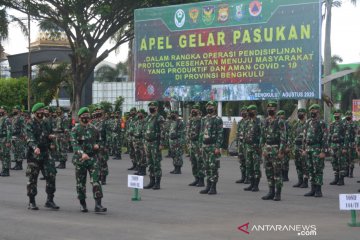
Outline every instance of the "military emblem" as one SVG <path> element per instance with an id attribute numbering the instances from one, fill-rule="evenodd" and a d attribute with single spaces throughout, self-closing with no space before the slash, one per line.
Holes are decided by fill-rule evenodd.
<path id="1" fill-rule="evenodd" d="M 235 15 L 235 19 L 239 21 L 241 19 L 242 19 L 244 14 L 243 9 L 243 4 L 241 4 L 234 7 L 236 8 Z"/>
<path id="2" fill-rule="evenodd" d="M 175 14 L 174 19 L 175 25 L 179 28 L 180 28 L 184 25 L 185 21 L 185 13 L 182 9 L 178 9 Z"/>
<path id="3" fill-rule="evenodd" d="M 260 15 L 260 14 L 262 10 L 262 3 L 257 0 L 253 1 L 249 4 L 249 11 L 250 15 L 255 17 L 259 15 Z"/>
<path id="4" fill-rule="evenodd" d="M 203 23 L 206 25 L 211 25 L 213 22 L 215 18 L 215 6 L 204 6 L 203 8 L 202 17 Z"/>
<path id="5" fill-rule="evenodd" d="M 229 8 L 228 4 L 221 4 L 220 6 L 219 4 L 218 14 L 218 18 L 217 16 L 218 22 L 226 22 L 228 20 L 229 14 Z"/>
<path id="6" fill-rule="evenodd" d="M 199 17 L 199 10 L 197 8 L 193 8 L 189 10 L 189 16 L 191 20 L 192 23 L 197 23 L 198 15 Z"/>
<path id="7" fill-rule="evenodd" d="M 150 95 L 154 95 L 155 91 L 155 87 L 151 84 L 149 85 L 148 85 L 147 89 L 147 93 Z"/>

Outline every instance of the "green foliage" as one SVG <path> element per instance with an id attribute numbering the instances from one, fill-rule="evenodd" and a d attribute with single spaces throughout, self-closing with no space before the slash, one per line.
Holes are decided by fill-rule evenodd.
<path id="1" fill-rule="evenodd" d="M 122 106 L 124 102 L 125 99 L 121 96 L 118 96 L 115 101 L 115 104 L 114 111 L 118 111 L 121 112 L 122 110 Z"/>
<path id="2" fill-rule="evenodd" d="M 106 113 L 114 111 L 113 110 L 112 103 L 107 101 L 101 101 L 99 104 Z"/>
<path id="3" fill-rule="evenodd" d="M 26 106 L 27 100 L 27 77 L 17 78 L 12 78 L 0 79 L 0 105 L 4 105 L 10 107 L 14 107 L 12 106 L 19 105 Z"/>

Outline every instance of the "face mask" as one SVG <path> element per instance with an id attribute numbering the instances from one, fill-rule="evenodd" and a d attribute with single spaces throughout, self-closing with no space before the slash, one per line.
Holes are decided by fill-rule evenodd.
<path id="1" fill-rule="evenodd" d="M 44 115 L 43 113 L 36 113 L 36 117 L 39 119 L 43 119 Z"/>
<path id="2" fill-rule="evenodd" d="M 250 118 L 253 118 L 255 115 L 255 113 L 253 112 L 249 112 L 248 114 Z"/>
<path id="3" fill-rule="evenodd" d="M 194 117 L 198 115 L 196 111 L 192 111 L 191 113 L 192 117 L 193 115 Z"/>
<path id="4" fill-rule="evenodd" d="M 83 117 L 80 119 L 82 123 L 87 124 L 89 122 L 89 118 L 87 117 Z"/>
<path id="5" fill-rule="evenodd" d="M 143 115 L 138 115 L 139 120 L 140 119 L 143 119 Z"/>
<path id="6" fill-rule="evenodd" d="M 209 108 L 208 110 L 207 108 L 207 113 L 209 114 L 213 114 L 214 113 L 214 109 L 213 108 Z"/>
<path id="7" fill-rule="evenodd" d="M 13 112 L 13 115 L 18 115 L 18 112 Z"/>
<path id="8" fill-rule="evenodd" d="M 334 116 L 335 121 L 336 120 L 340 120 L 340 116 Z"/>
<path id="9" fill-rule="evenodd" d="M 298 119 L 300 119 L 300 120 L 304 119 L 304 114 L 298 114 Z"/>
<path id="10" fill-rule="evenodd" d="M 247 113 L 243 113 L 241 114 L 243 118 L 246 118 L 247 117 Z"/>
<path id="11" fill-rule="evenodd" d="M 317 114 L 316 112 L 311 112 L 310 114 L 311 118 L 316 118 Z"/>
<path id="12" fill-rule="evenodd" d="M 268 110 L 268 115 L 270 116 L 274 116 L 275 115 L 275 111 L 273 110 Z"/>
<path id="13" fill-rule="evenodd" d="M 352 117 L 346 117 L 347 122 L 348 121 L 352 120 Z"/>
<path id="14" fill-rule="evenodd" d="M 48 113 L 44 113 L 43 116 L 45 116 L 47 118 L 51 115 Z"/>
<path id="15" fill-rule="evenodd" d="M 155 113 L 156 111 L 156 109 L 154 108 L 149 108 L 149 112 L 151 113 Z"/>

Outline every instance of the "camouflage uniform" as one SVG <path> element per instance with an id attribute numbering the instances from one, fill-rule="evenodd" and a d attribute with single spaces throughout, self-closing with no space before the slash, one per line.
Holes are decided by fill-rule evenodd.
<path id="1" fill-rule="evenodd" d="M 134 145 L 136 162 L 138 167 L 138 171 L 134 174 L 141 175 L 146 175 L 146 167 L 147 167 L 145 150 L 144 145 L 144 134 L 145 116 L 146 112 L 142 109 L 138 112 L 137 120 L 134 122 L 134 126 L 133 139 L 134 139 L 133 143 Z"/>
<path id="2" fill-rule="evenodd" d="M 25 149 L 24 134 L 25 120 L 23 116 L 22 117 L 19 111 L 20 111 L 20 107 L 16 108 L 13 109 L 18 113 L 11 118 L 12 132 L 12 144 L 14 156 L 15 166 L 10 169 L 15 170 L 23 170 L 22 166 L 24 147 Z"/>
<path id="3" fill-rule="evenodd" d="M 172 120 L 170 125 L 169 136 L 169 146 L 171 150 L 171 157 L 173 158 L 173 162 L 174 170 L 169 173 L 176 174 L 181 174 L 181 168 L 183 164 L 183 160 L 182 158 L 184 146 L 185 138 L 185 125 L 183 121 L 183 120 L 178 117 L 178 113 L 177 111 L 173 111 L 171 112 Z"/>
<path id="4" fill-rule="evenodd" d="M 241 179 L 237 180 L 236 183 L 244 183 L 247 176 L 246 171 L 246 152 L 244 138 L 245 131 L 247 131 L 246 127 L 247 123 L 247 109 L 248 108 L 244 107 L 241 109 L 242 119 L 238 122 L 237 127 L 236 138 L 238 149 L 237 148 L 239 162 L 240 164 Z"/>
<path id="5" fill-rule="evenodd" d="M 356 124 L 352 119 L 352 113 L 351 111 L 347 111 L 345 115 L 346 115 L 346 119 L 344 121 L 346 134 L 345 135 L 347 138 L 346 143 L 347 141 L 346 151 L 347 149 L 346 155 L 348 168 L 346 172 L 346 176 L 353 178 L 353 172 L 355 164 L 356 154 L 356 145 L 355 141 L 357 128 Z"/>
<path id="6" fill-rule="evenodd" d="M 2 164 L 2 171 L 0 175 L 4 177 L 9 176 L 9 172 L 11 159 L 10 152 L 10 146 L 12 133 L 11 128 L 11 122 L 9 118 L 7 117 L 5 107 L 1 106 L 0 109 L 1 113 L 0 118 L 0 157 Z"/>
<path id="7" fill-rule="evenodd" d="M 157 102 L 151 102 L 147 105 L 149 106 L 150 114 L 145 120 L 144 130 L 145 148 L 147 160 L 148 162 L 150 181 L 148 185 L 143 188 L 147 189 L 152 188 L 155 190 L 160 189 L 160 184 L 162 175 L 161 164 L 162 157 L 160 149 L 160 145 L 163 146 L 164 137 L 164 133 L 163 129 L 164 119 L 157 111 L 158 106 Z"/>
<path id="8" fill-rule="evenodd" d="M 218 170 L 220 167 L 220 162 L 219 158 L 221 157 L 220 149 L 223 143 L 223 123 L 220 117 L 216 115 L 216 110 L 217 102 L 213 101 L 209 101 L 206 106 L 208 114 L 203 118 L 201 128 L 203 132 L 201 136 L 202 146 L 202 155 L 204 163 L 204 167 L 207 178 L 207 183 L 206 188 L 200 191 L 201 194 L 217 194 L 216 186 L 218 181 L 219 175 Z"/>
<path id="9" fill-rule="evenodd" d="M 261 151 L 260 141 L 261 133 L 261 128 L 262 128 L 260 119 L 256 117 L 257 106 L 251 104 L 247 109 L 249 117 L 246 123 L 246 129 L 243 136 L 244 145 L 246 162 L 246 173 L 249 180 L 251 184 L 243 190 L 256 192 L 259 191 L 258 185 L 260 181 L 261 175 L 261 168 L 260 170 L 261 159 L 260 155 Z"/>
<path id="10" fill-rule="evenodd" d="M 297 120 L 292 129 L 290 137 L 291 146 L 293 147 L 293 152 L 295 160 L 295 165 L 298 177 L 298 183 L 296 183 L 293 187 L 307 188 L 308 186 L 308 180 L 309 176 L 308 169 L 306 164 L 306 160 L 302 153 L 303 149 L 304 134 L 304 130 L 306 125 L 306 121 L 305 116 L 306 110 L 302 108 L 298 110 L 298 116 L 302 118 Z"/>
<path id="11" fill-rule="evenodd" d="M 345 133 L 346 135 L 346 130 L 343 122 L 340 115 L 336 115 L 335 118 L 338 118 L 330 124 L 329 129 L 329 133 L 328 144 L 331 152 L 332 158 L 332 165 L 335 177 L 335 179 L 329 185 L 344 185 L 344 179 L 347 167 L 346 156 L 343 151 L 345 151 L 348 144 L 345 142 L 346 138 Z M 334 115 L 337 114 L 342 114 L 338 111 L 335 111 Z"/>
<path id="12" fill-rule="evenodd" d="M 135 156 L 134 141 L 133 137 L 134 131 L 134 123 L 136 120 L 136 108 L 132 108 L 130 111 L 130 117 L 127 121 L 127 138 L 129 149 L 128 148 L 129 152 L 130 158 L 132 162 L 133 166 L 128 169 L 129 170 L 136 170 L 137 166 L 137 164 Z"/>
<path id="13" fill-rule="evenodd" d="M 122 150 L 123 138 L 122 120 L 120 114 L 117 114 L 115 120 L 115 124 L 114 131 L 115 135 L 114 152 L 115 158 L 113 159 L 121 159 Z"/>
<path id="14" fill-rule="evenodd" d="M 170 126 L 172 121 L 170 117 L 170 114 L 169 114 L 164 123 L 164 148 L 165 146 L 168 150 L 168 155 L 165 157 L 171 157 L 171 150 L 169 141 L 170 141 L 169 135 L 170 131 Z"/>
<path id="15" fill-rule="evenodd" d="M 66 168 L 67 154 L 67 149 L 65 145 L 66 140 L 65 137 L 65 131 L 67 127 L 66 122 L 63 116 L 61 116 L 61 110 L 56 112 L 57 114 L 58 112 L 57 116 L 53 119 L 53 131 L 56 137 L 54 140 L 55 147 L 54 152 L 55 160 L 59 160 L 59 164 L 56 168 L 62 169 Z"/>
<path id="16" fill-rule="evenodd" d="M 72 161 L 75 167 L 76 185 L 77 196 L 80 201 L 81 207 L 81 211 L 87 212 L 86 201 L 85 203 L 86 195 L 86 186 L 87 172 L 89 173 L 90 181 L 92 185 L 93 198 L 94 198 L 96 202 L 95 211 L 106 211 L 106 208 L 102 208 L 102 206 L 98 206 L 99 204 L 101 205 L 101 200 L 103 196 L 102 188 L 100 182 L 100 170 L 98 158 L 98 153 L 99 149 L 96 149 L 97 143 L 99 142 L 100 134 L 98 130 L 95 126 L 90 123 L 85 124 L 79 124 L 74 127 L 71 132 L 71 142 L 74 152 Z M 81 108 L 78 113 L 79 117 L 84 116 L 89 112 L 87 108 Z M 86 153 L 90 159 L 82 160 L 82 155 Z"/>
<path id="17" fill-rule="evenodd" d="M 307 120 L 306 125 L 304 131 L 304 145 L 303 149 L 305 154 L 311 185 L 311 191 L 307 193 L 303 196 L 309 196 L 322 197 L 321 187 L 323 184 L 323 180 L 324 158 L 320 157 L 319 153 L 325 153 L 327 150 L 328 130 L 326 124 L 323 120 L 318 119 L 320 107 L 317 103 L 309 107 L 311 119 Z"/>
<path id="18" fill-rule="evenodd" d="M 196 180 L 188 185 L 190 186 L 196 186 L 200 187 L 204 186 L 204 177 L 203 160 L 201 154 L 201 144 L 199 139 L 200 137 L 201 125 L 201 121 L 200 106 L 195 104 L 192 108 L 192 114 L 189 120 L 188 125 L 188 132 L 187 137 L 190 147 L 190 159 L 192 167 L 192 173 Z"/>
<path id="19" fill-rule="evenodd" d="M 283 156 L 287 142 L 286 128 L 286 124 L 284 120 L 275 116 L 274 108 L 278 105 L 274 102 L 269 102 L 267 106 L 268 108 L 269 116 L 265 120 L 262 135 L 261 142 L 263 146 L 263 152 L 265 171 L 267 178 L 269 189 L 269 193 L 261 198 L 264 200 L 272 200 L 277 201 L 281 200 L 281 191 L 283 184 L 282 172 L 283 166 Z"/>

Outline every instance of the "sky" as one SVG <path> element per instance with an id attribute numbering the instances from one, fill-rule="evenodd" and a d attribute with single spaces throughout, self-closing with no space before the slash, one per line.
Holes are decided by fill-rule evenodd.
<path id="1" fill-rule="evenodd" d="M 332 34 L 331 38 L 332 44 L 332 55 L 338 55 L 343 59 L 343 63 L 360 63 L 360 26 L 359 28 L 360 20 L 360 0 L 355 8 L 350 2 L 350 0 L 344 0 L 341 8 L 333 8 L 332 17 Z M 8 39 L 3 42 L 3 45 L 7 54 L 15 54 L 22 53 L 27 51 L 27 39 L 21 32 L 15 24 L 11 24 Z M 119 49 L 118 53 L 112 52 L 109 57 L 104 60 L 114 63 L 123 62 L 126 60 L 128 51 L 128 45 L 124 44 Z M 31 41 L 35 41 L 38 36 L 38 30 L 37 25 L 34 21 L 31 26 L 32 29 L 31 34 Z M 12 11 L 10 14 L 21 16 L 16 12 Z M 108 44 L 102 50 L 109 48 L 112 45 Z M 324 30 L 322 35 L 324 37 Z"/>

